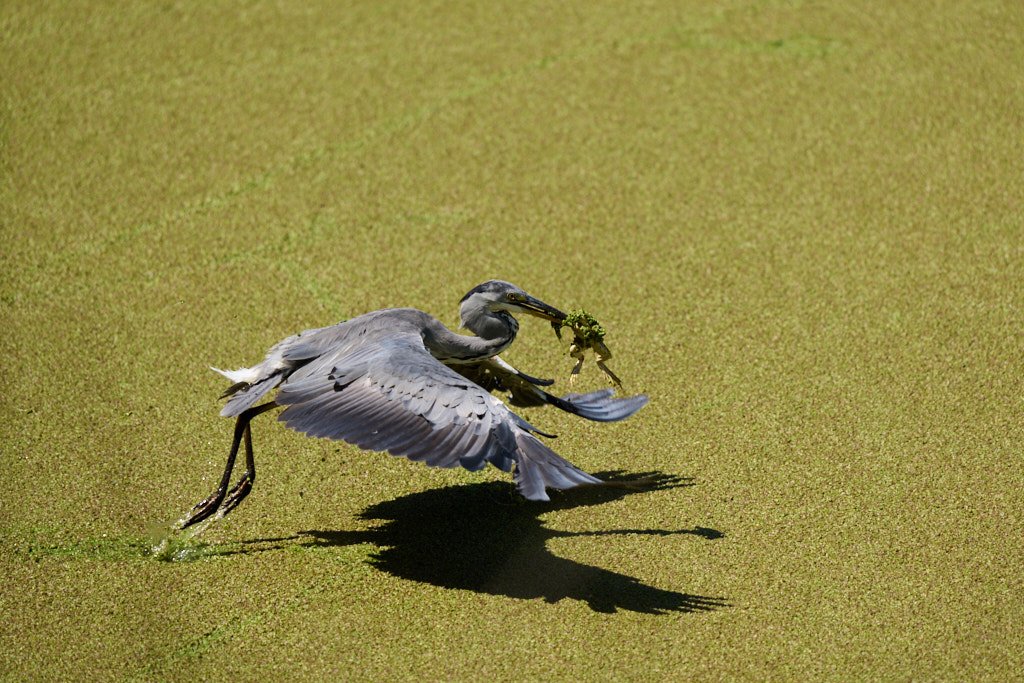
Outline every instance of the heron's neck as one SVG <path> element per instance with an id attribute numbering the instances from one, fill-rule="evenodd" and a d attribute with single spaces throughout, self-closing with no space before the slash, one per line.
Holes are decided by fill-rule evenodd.
<path id="1" fill-rule="evenodd" d="M 514 340 L 518 329 L 518 322 L 507 312 L 500 312 L 477 317 L 472 320 L 465 321 L 465 326 L 476 336 L 458 335 L 439 323 L 432 333 L 424 335 L 424 342 L 427 348 L 434 357 L 443 362 L 458 363 L 476 362 L 499 354 L 506 350 Z"/>

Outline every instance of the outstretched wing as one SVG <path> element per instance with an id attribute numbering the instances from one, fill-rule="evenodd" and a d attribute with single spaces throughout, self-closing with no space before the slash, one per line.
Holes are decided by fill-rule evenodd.
<path id="1" fill-rule="evenodd" d="M 342 440 L 368 450 L 385 451 L 436 467 L 463 467 L 476 472 L 489 462 L 507 472 L 516 464 L 515 480 L 526 499 L 549 500 L 544 487 L 561 489 L 602 482 L 559 457 L 532 434 L 537 430 L 509 410 L 498 398 L 436 360 L 426 349 L 418 333 L 400 332 L 370 340 L 341 352 L 325 355 L 291 373 L 273 401 L 287 407 L 278 418 L 291 428 L 312 436 Z"/>

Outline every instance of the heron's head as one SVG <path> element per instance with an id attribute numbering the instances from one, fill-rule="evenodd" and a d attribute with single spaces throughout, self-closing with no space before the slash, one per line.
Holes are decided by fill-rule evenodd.
<path id="1" fill-rule="evenodd" d="M 504 311 L 512 314 L 525 313 L 539 317 L 545 320 L 561 322 L 567 317 L 565 313 L 533 297 L 517 286 L 501 280 L 491 280 L 473 288 L 460 301 L 460 313 L 463 327 L 473 330 L 472 322 L 480 316 Z"/>

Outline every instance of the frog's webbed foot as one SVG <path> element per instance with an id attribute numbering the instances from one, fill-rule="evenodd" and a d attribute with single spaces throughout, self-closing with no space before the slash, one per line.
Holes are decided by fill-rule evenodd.
<path id="1" fill-rule="evenodd" d="M 607 346 L 601 341 L 594 341 L 592 347 L 596 352 L 596 364 L 616 387 L 621 387 L 621 381 L 610 368 L 606 365 L 606 361 L 611 359 L 612 355 Z"/>
<path id="2" fill-rule="evenodd" d="M 577 361 L 571 371 L 569 381 L 571 387 L 575 385 L 582 368 L 585 358 L 585 343 L 582 339 L 576 338 L 569 348 L 569 355 Z"/>
<path id="3" fill-rule="evenodd" d="M 600 359 L 596 361 L 596 365 L 600 368 L 613 384 L 618 387 L 621 387 L 621 381 L 610 368 L 608 368 L 604 361 Z"/>

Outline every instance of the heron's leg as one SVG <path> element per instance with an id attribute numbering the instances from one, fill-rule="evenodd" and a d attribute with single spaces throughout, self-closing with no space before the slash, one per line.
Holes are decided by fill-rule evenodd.
<path id="1" fill-rule="evenodd" d="M 256 416 L 278 406 L 274 402 L 268 403 L 246 410 L 237 417 L 232 444 L 224 471 L 219 485 L 213 494 L 193 508 L 193 512 L 187 520 L 183 523 L 181 528 L 185 528 L 206 519 L 216 512 L 225 498 L 234 464 L 240 443 L 244 440 L 246 445 L 247 465 L 248 470 L 242 481 L 232 490 L 232 497 L 238 496 L 231 507 L 235 507 L 248 492 L 237 494 L 238 490 L 243 487 L 243 481 L 251 490 L 251 482 L 255 475 L 255 471 L 249 426 L 249 422 Z"/>
<path id="2" fill-rule="evenodd" d="M 221 513 L 225 515 L 236 507 L 250 492 L 255 481 L 255 469 L 250 426 L 246 425 L 243 436 L 246 453 L 246 471 L 227 495 L 220 507 Z"/>
<path id="3" fill-rule="evenodd" d="M 532 377 L 521 372 L 512 366 L 499 356 L 494 356 L 491 360 L 495 362 L 501 368 L 517 376 L 527 382 L 536 386 L 549 386 L 554 383 L 554 379 L 540 379 Z"/>

